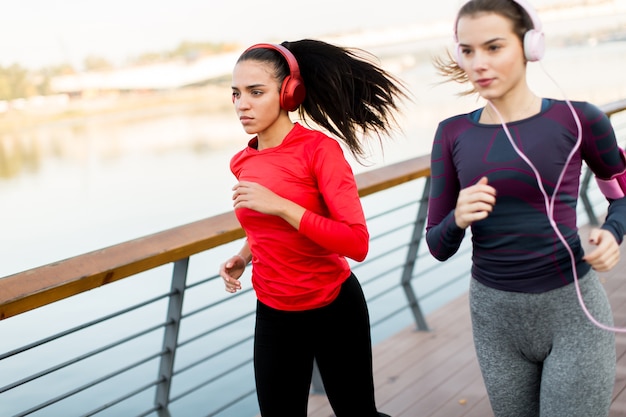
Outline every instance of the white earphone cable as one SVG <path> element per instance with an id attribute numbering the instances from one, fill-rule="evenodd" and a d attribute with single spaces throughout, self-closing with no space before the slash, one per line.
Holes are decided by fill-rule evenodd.
<path id="1" fill-rule="evenodd" d="M 571 248 L 560 231 L 554 219 L 554 204 L 558 190 L 564 177 L 566 171 L 574 155 L 580 146 L 582 141 L 582 128 L 580 120 L 571 103 L 567 98 L 564 98 L 572 114 L 578 129 L 577 139 L 575 144 L 568 156 L 554 188 L 552 195 L 549 197 L 543 185 L 540 173 L 536 167 L 516 145 L 502 116 L 492 102 L 487 100 L 488 103 L 498 116 L 502 126 L 509 141 L 516 152 L 529 166 L 535 175 L 538 186 L 544 198 L 547 216 L 551 226 L 570 255 L 571 264 L 574 281 L 579 303 L 585 314 L 593 324 L 602 329 L 614 332 L 626 332 L 626 328 L 618 328 L 605 325 L 597 321 L 588 310 L 584 302 L 581 292 L 577 274 L 575 257 Z M 557 82 L 549 75 L 545 69 L 541 66 L 544 72 L 554 83 L 559 89 L 564 97 L 566 96 Z"/>

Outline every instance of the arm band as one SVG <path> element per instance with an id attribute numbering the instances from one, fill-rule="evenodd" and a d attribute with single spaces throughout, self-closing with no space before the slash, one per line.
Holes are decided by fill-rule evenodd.
<path id="1" fill-rule="evenodd" d="M 626 196 L 626 169 L 620 173 L 614 175 L 609 179 L 606 180 L 596 177 L 596 181 L 601 192 L 608 198 L 613 199 L 617 199 L 622 198 Z M 621 150 L 622 154 L 622 160 L 626 157 L 624 150 Z"/>

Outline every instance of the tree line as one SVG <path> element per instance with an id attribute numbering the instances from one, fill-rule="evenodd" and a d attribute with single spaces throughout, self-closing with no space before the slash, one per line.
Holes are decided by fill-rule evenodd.
<path id="1" fill-rule="evenodd" d="M 33 70 L 24 67 L 16 63 L 8 66 L 0 66 L 0 100 L 11 100 L 55 93 L 51 89 L 51 79 L 57 76 L 76 74 L 81 71 L 103 71 L 117 69 L 107 58 L 95 55 L 89 55 L 83 61 L 81 70 L 74 68 L 71 64 L 66 63 Z M 172 50 L 160 52 L 147 52 L 135 57 L 131 57 L 123 66 L 147 65 L 174 60 L 183 59 L 192 61 L 208 55 L 231 51 L 237 49 L 238 45 L 233 44 L 205 42 L 194 42 L 184 41 Z"/>

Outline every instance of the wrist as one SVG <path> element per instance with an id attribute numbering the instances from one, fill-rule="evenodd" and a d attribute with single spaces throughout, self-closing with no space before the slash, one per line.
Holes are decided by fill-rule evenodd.
<path id="1" fill-rule="evenodd" d="M 240 258 L 243 262 L 245 267 L 249 262 L 243 255 L 239 254 L 235 255 L 235 256 Z"/>

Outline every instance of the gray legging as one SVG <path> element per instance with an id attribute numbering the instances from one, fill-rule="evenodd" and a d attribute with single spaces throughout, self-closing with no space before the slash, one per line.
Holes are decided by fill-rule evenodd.
<path id="1" fill-rule="evenodd" d="M 595 326 L 586 316 L 579 303 L 574 284 L 544 293 L 534 294 L 501 291 L 487 287 L 472 279 L 470 286 L 470 303 L 475 349 L 495 417 L 604 417 L 608 416 L 615 375 L 615 334 Z M 611 309 L 606 294 L 595 273 L 591 271 L 578 281 L 586 308 L 598 322 L 609 326 L 613 325 Z"/>

